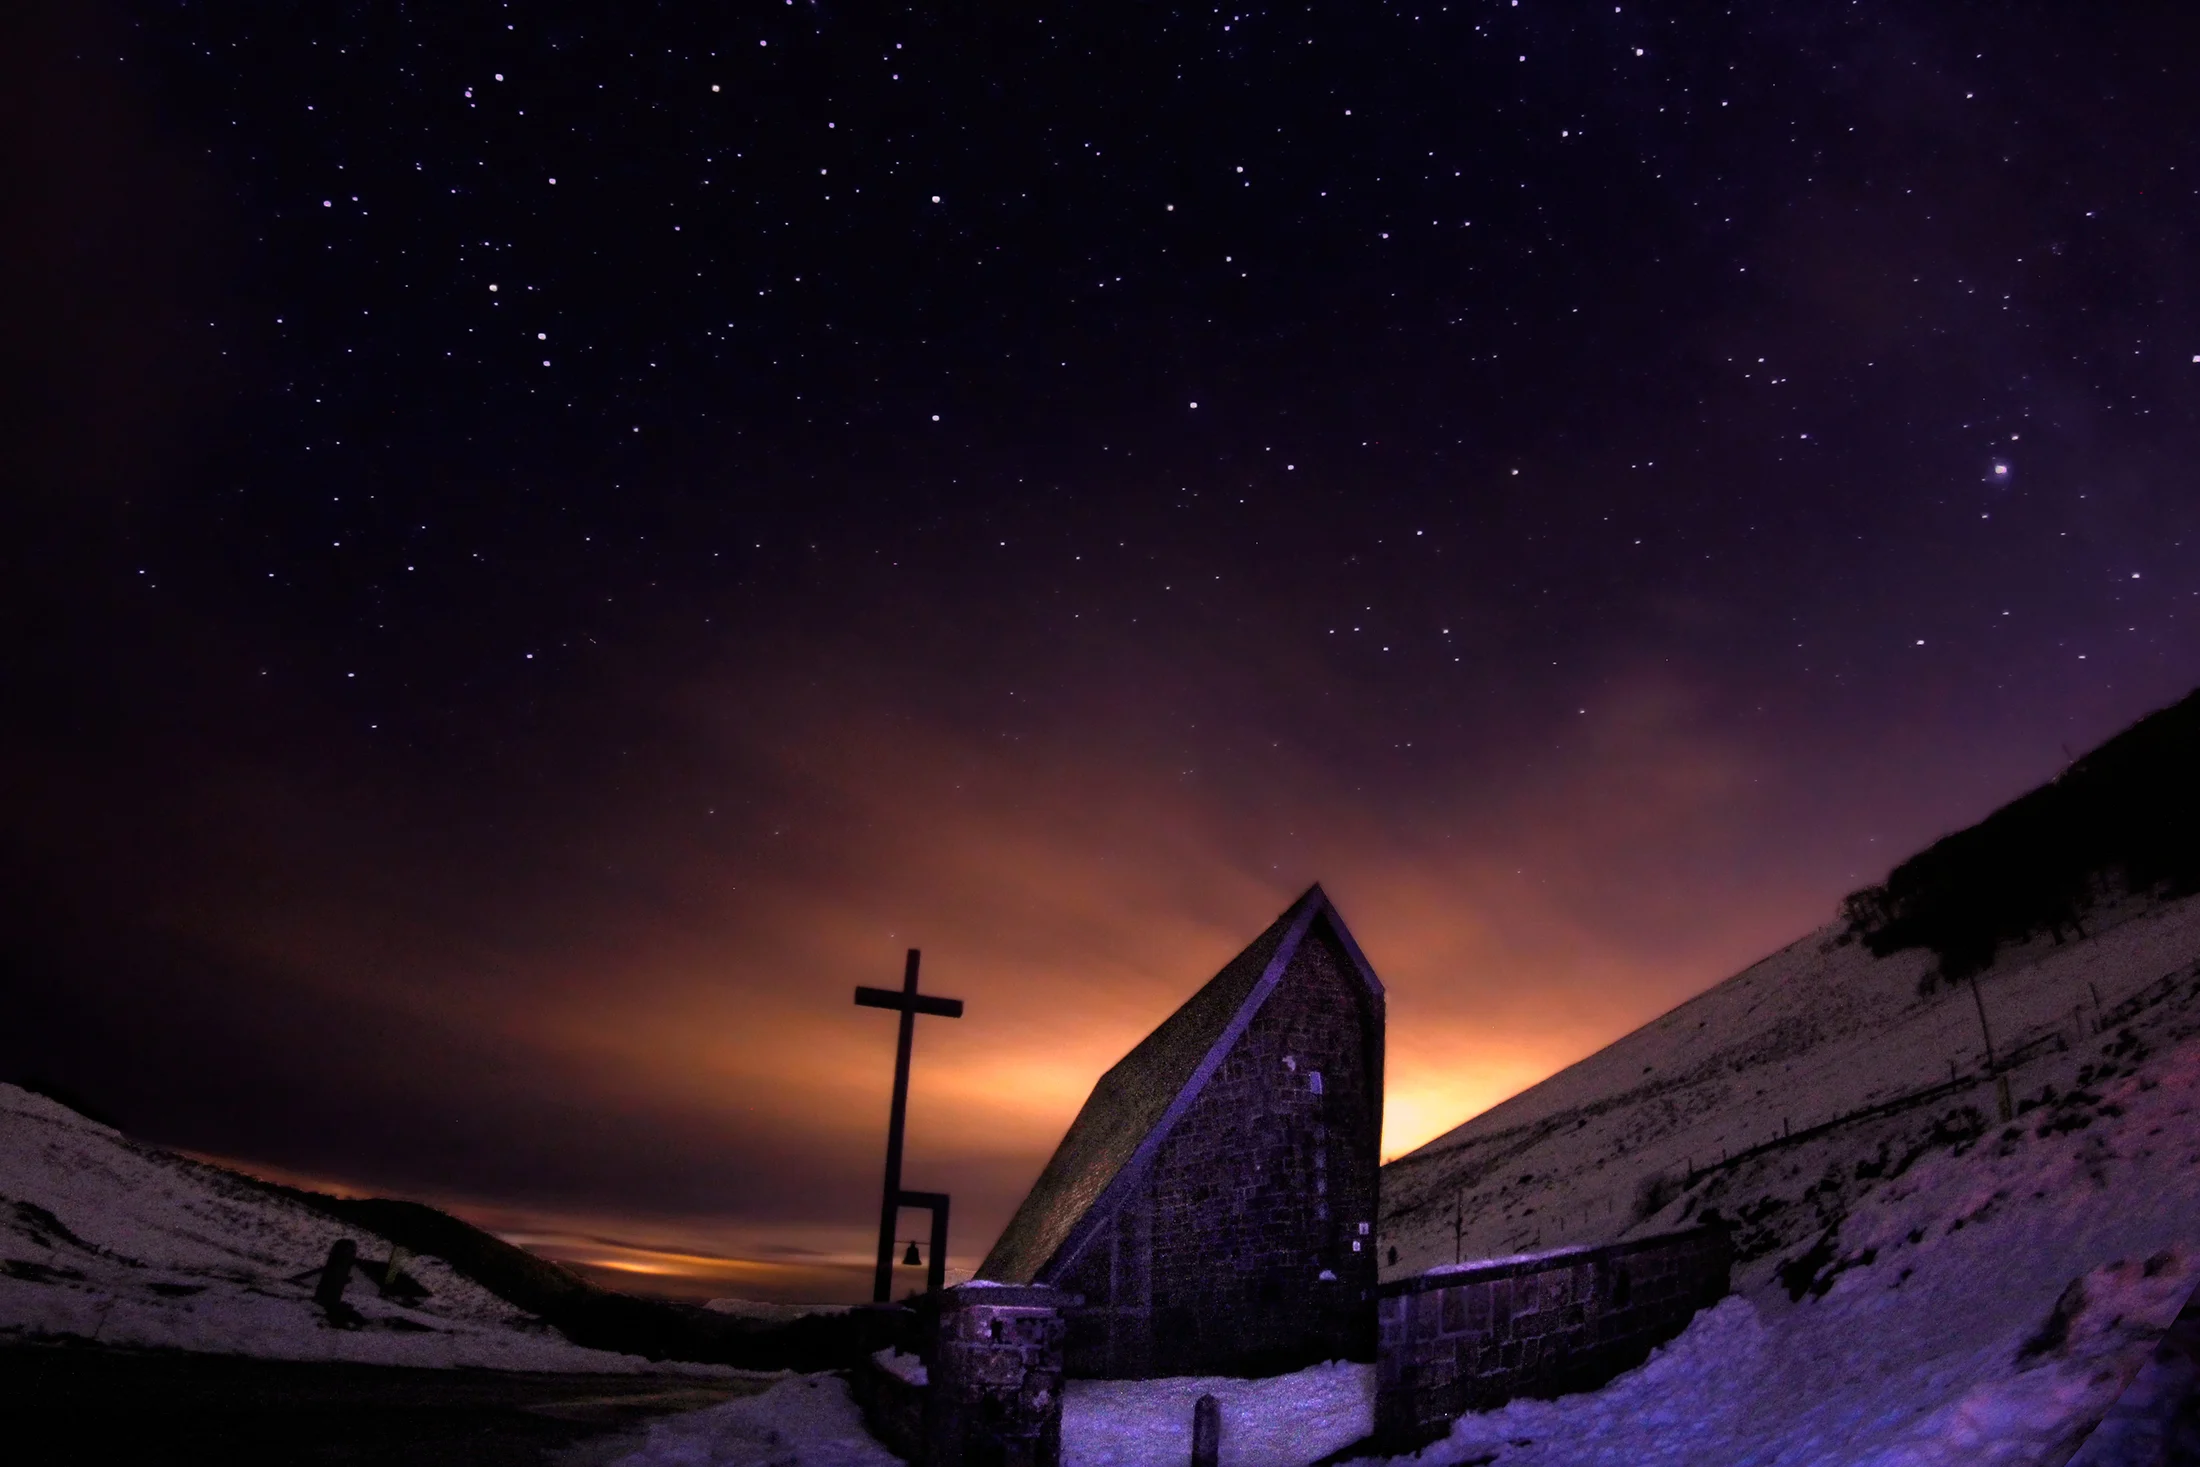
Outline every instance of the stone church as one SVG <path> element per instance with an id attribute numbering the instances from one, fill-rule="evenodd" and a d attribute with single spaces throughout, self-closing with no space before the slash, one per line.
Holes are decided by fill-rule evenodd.
<path id="1" fill-rule="evenodd" d="M 1090 1378 L 1267 1373 L 1330 1358 L 1375 1358 L 1376 1216 L 1384 1054 L 1385 992 L 1332 904 L 1317 884 L 1100 1079 L 1040 1177 L 978 1271 L 983 1280 L 1053 1285 L 1084 1299 L 1068 1312 L 1067 1373 Z"/>

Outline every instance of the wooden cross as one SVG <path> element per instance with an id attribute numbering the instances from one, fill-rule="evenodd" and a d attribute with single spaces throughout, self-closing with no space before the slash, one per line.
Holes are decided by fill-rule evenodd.
<path id="1" fill-rule="evenodd" d="M 905 1206 L 927 1208 L 932 1216 L 928 1285 L 934 1292 L 943 1287 L 948 1209 L 948 1194 L 905 1192 L 900 1186 L 909 1076 L 916 1015 L 921 1013 L 950 1018 L 962 1017 L 963 1001 L 918 994 L 919 949 L 909 949 L 907 955 L 903 987 L 899 991 L 857 986 L 854 1000 L 857 1005 L 898 1011 L 900 1018 L 895 1075 L 891 1107 L 874 1294 L 874 1302 L 890 1303 L 895 1235 L 899 1209 Z"/>

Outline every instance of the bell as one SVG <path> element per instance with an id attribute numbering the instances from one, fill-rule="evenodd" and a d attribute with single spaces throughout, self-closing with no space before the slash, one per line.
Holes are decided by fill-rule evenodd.
<path id="1" fill-rule="evenodd" d="M 907 1266 L 919 1266 L 922 1261 L 917 1243 L 913 1239 L 909 1243 L 902 1262 Z"/>

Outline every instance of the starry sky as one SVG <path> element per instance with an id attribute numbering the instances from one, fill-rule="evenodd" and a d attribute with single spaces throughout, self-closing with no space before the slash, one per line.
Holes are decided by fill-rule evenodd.
<path id="1" fill-rule="evenodd" d="M 919 7 L 823 3 L 270 6 L 37 0 L 0 20 L 5 669 L 1 1073 L 63 1089 L 151 1138 L 314 1184 L 429 1198 L 631 1286 L 702 1295 L 862 1297 L 891 1063 L 892 1019 L 849 1004 L 854 983 L 894 984 L 907 946 L 967 1017 L 921 1022 L 907 1184 L 955 1194 L 957 1265 L 982 1255 L 1098 1073 L 1318 878 L 1391 988 L 1387 1154 L 1409 1149 L 1832 917 L 1839 897 L 2200 680 L 2198 16 L 2182 5 L 1789 0 Z"/>

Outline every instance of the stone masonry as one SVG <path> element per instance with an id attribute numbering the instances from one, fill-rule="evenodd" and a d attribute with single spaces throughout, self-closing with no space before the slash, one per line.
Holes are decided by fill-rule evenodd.
<path id="1" fill-rule="evenodd" d="M 1411 1450 L 1444 1435 L 1459 1416 L 1523 1396 L 1548 1397 L 1596 1388 L 1645 1359 L 1655 1346 L 1679 1334 L 1696 1312 L 1727 1294 L 1733 1254 L 1730 1236 L 1718 1225 L 1613 1244 L 1446 1267 L 1384 1285 L 1378 1290 L 1379 1350 L 1376 1437 L 1391 1451 Z"/>
<path id="2" fill-rule="evenodd" d="M 974 1283 L 953 1287 L 941 1293 L 925 1413 L 925 1467 L 1060 1467 L 1064 1328 L 1060 1307 L 1077 1300 L 1049 1287 Z"/>
<path id="3" fill-rule="evenodd" d="M 1078 1378 L 1284 1371 L 1328 1358 L 1372 1359 L 1382 1013 L 1333 935 L 1317 924 L 1277 988 L 1159 1150 L 1145 1183 L 1061 1280 L 1091 1303 L 1070 1313 L 1069 1368 Z"/>

